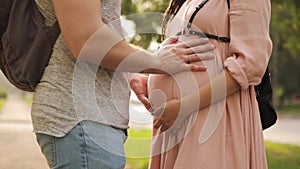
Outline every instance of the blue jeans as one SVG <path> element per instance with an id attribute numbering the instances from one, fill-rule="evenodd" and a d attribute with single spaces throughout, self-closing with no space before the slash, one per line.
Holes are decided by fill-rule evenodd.
<path id="1" fill-rule="evenodd" d="M 113 128 L 113 127 L 89 121 L 82 121 L 75 127 L 64 137 L 56 137 L 43 134 L 36 133 L 37 139 L 43 153 L 44 154 L 51 169 L 123 169 L 125 165 L 126 161 L 124 149 L 124 145 L 123 145 L 127 138 L 124 130 L 120 129 Z"/>

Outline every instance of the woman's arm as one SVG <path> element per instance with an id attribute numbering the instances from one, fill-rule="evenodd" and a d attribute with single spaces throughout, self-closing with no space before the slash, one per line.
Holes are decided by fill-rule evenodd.
<path id="1" fill-rule="evenodd" d="M 162 130 L 165 130 L 171 126 L 175 121 L 181 108 L 183 113 L 178 117 L 178 123 L 182 122 L 186 116 L 198 110 L 194 107 L 202 108 L 207 106 L 230 95 L 239 90 L 247 90 L 251 86 L 259 84 L 264 73 L 271 55 L 272 47 L 272 43 L 269 35 L 270 13 L 271 9 L 270 0 L 231 0 L 231 5 L 229 14 L 230 28 L 230 35 L 231 41 L 229 45 L 229 56 L 224 63 L 225 68 L 223 73 L 213 79 L 208 83 L 200 88 L 197 92 L 184 97 L 180 100 L 172 100 L 166 103 L 166 107 L 162 115 L 154 126 L 157 128 L 163 124 Z M 212 87 L 214 89 L 214 93 L 212 96 Z M 224 81 L 226 81 L 226 85 L 222 85 Z"/>
<path id="2" fill-rule="evenodd" d="M 172 126 L 176 119 L 176 124 L 181 124 L 185 119 L 187 117 L 191 114 L 198 111 L 198 110 L 211 105 L 240 90 L 240 87 L 236 80 L 232 77 L 226 68 L 223 72 L 210 81 L 193 93 L 184 97 L 180 99 L 175 99 L 167 102 L 164 106 L 164 112 L 157 112 L 157 114 L 162 114 L 160 118 L 155 122 L 154 127 L 158 128 L 162 125 L 162 131 L 164 131 Z"/>
<path id="3" fill-rule="evenodd" d="M 200 70 L 205 70 L 205 66 L 199 66 L 183 63 L 188 61 L 191 54 L 190 48 L 193 48 L 193 53 L 197 53 L 199 50 L 204 51 L 197 46 L 204 46 L 208 52 L 214 48 L 206 41 L 194 39 L 188 43 L 182 44 L 177 44 L 170 48 L 167 48 L 163 51 L 154 55 L 148 53 L 132 46 L 125 42 L 122 37 L 108 27 L 102 20 L 100 7 L 102 2 L 98 0 L 53 0 L 54 6 L 60 27 L 65 40 L 74 57 L 78 59 L 79 58 L 112 70 L 116 70 L 120 64 L 130 56 L 130 62 L 127 63 L 132 66 L 123 67 L 122 71 L 139 72 L 160 73 L 164 72 L 173 73 L 179 70 L 174 69 L 180 67 L 183 69 Z M 171 67 L 170 72 L 167 72 L 170 70 L 164 70 L 166 67 Z M 138 70 L 143 67 L 146 70 Z M 172 59 L 170 63 L 170 58 Z"/>

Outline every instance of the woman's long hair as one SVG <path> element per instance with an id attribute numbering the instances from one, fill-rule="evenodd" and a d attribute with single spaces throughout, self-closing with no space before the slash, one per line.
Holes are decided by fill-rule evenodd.
<path id="1" fill-rule="evenodd" d="M 164 17 L 162 23 L 162 39 L 164 39 L 165 38 L 166 30 L 168 23 L 172 20 L 186 0 L 171 0 L 168 7 L 165 12 L 164 15 Z"/>

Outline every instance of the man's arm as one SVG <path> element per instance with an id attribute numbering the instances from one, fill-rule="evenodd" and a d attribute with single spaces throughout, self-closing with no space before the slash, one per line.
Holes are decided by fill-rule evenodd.
<path id="1" fill-rule="evenodd" d="M 199 50 L 199 45 L 204 45 L 209 52 L 213 47 L 208 42 L 208 40 L 198 38 L 186 43 L 179 43 L 171 47 L 174 48 L 166 48 L 155 55 L 150 54 L 145 51 L 135 48 L 130 45 L 120 36 L 106 25 L 102 20 L 101 11 L 98 10 L 101 5 L 101 1 L 97 0 L 53 0 L 54 6 L 60 27 L 65 40 L 74 57 L 80 59 L 99 65 L 107 69 L 134 72 L 163 73 L 165 72 L 172 73 L 189 69 L 199 71 L 205 70 L 205 66 L 199 66 L 183 63 L 188 61 L 191 55 Z M 125 62 L 129 65 L 120 68 L 120 64 Z"/>

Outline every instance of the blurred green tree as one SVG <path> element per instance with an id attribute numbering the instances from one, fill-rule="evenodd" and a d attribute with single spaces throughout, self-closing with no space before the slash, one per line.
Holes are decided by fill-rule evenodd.
<path id="1" fill-rule="evenodd" d="M 126 19 L 130 20 L 134 22 L 136 26 L 136 35 L 132 38 L 131 43 L 146 49 L 150 46 L 151 42 L 155 41 L 157 42 L 161 42 L 160 35 L 161 31 L 160 30 L 162 18 L 162 15 L 167 7 L 169 3 L 169 0 L 151 0 L 153 1 L 145 0 L 122 0 L 122 15 L 126 17 Z"/>
<path id="2" fill-rule="evenodd" d="M 284 1 L 278 0 L 272 0 L 272 17 L 270 30 L 271 36 L 273 43 L 273 53 L 271 59 L 271 63 L 272 82 L 275 93 L 274 94 L 274 99 L 275 105 L 282 105 L 284 102 L 284 100 L 290 100 L 293 95 L 300 94 L 300 71 L 296 71 L 300 65 L 300 62 L 298 54 L 300 51 L 300 43 L 299 39 L 300 35 L 300 30 L 299 32 L 300 24 L 299 19 L 300 15 L 299 11 L 300 5 L 300 1 L 296 0 L 288 0 Z"/>

